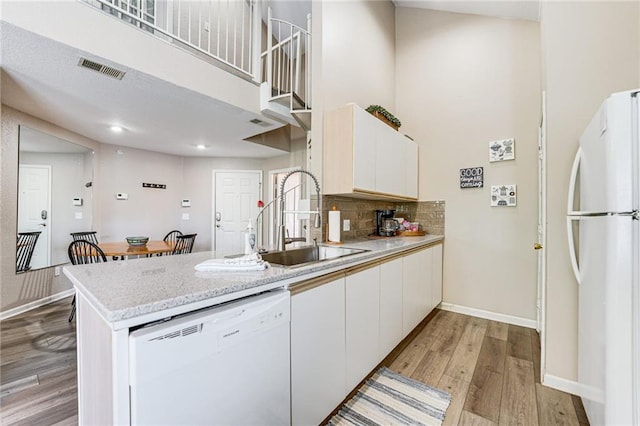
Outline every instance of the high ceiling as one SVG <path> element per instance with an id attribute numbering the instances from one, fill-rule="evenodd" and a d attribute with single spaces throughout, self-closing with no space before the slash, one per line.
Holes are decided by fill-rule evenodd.
<path id="1" fill-rule="evenodd" d="M 184 156 L 267 158 L 284 154 L 284 151 L 243 140 L 252 136 L 281 127 L 280 123 L 164 81 L 35 34 L 2 21 L 0 27 L 1 98 L 2 103 L 100 142 Z M 538 20 L 539 1 L 498 1 L 392 0 L 397 7 L 414 7 L 519 19 Z M 274 16 L 306 28 L 306 17 L 311 11 L 311 0 L 269 0 Z M 126 71 L 125 77 L 120 81 L 78 66 L 81 56 Z M 111 125 L 120 125 L 125 129 L 117 134 L 110 130 Z M 251 123 L 252 118 L 262 120 L 262 125 Z"/>
<path id="2" fill-rule="evenodd" d="M 452 12 L 504 18 L 521 19 L 535 21 L 539 21 L 540 5 L 540 0 L 495 0 L 491 1 L 481 0 L 468 0 L 464 1 L 452 0 L 392 0 L 397 7 L 407 7 L 429 9 Z"/>

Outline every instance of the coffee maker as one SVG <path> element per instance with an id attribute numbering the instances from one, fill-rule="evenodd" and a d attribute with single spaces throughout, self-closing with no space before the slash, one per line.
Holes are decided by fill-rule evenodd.
<path id="1" fill-rule="evenodd" d="M 396 210 L 375 210 L 376 224 L 376 235 L 389 237 L 390 236 L 395 236 L 398 228 L 398 224 L 397 220 L 393 219 L 394 214 Z"/>

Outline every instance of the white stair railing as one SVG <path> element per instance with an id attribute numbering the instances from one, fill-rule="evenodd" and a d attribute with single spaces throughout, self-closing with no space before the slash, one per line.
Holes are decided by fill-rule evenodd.
<path id="1" fill-rule="evenodd" d="M 288 97 L 290 111 L 310 111 L 311 99 L 311 35 L 310 31 L 288 22 L 272 17 L 269 7 L 267 25 L 267 50 L 262 53 L 262 81 L 266 82 L 271 92 L 271 100 Z M 306 26 L 310 27 L 310 15 Z"/>
<path id="2" fill-rule="evenodd" d="M 262 22 L 260 8 L 253 0 L 81 0 L 159 37 L 203 54 L 222 64 L 236 74 L 248 79 L 258 81 L 260 77 L 260 39 Z"/>

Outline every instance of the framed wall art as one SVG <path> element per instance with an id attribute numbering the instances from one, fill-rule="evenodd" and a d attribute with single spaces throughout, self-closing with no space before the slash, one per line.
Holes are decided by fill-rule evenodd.
<path id="1" fill-rule="evenodd" d="M 517 202 L 517 192 L 515 183 L 508 185 L 503 185 L 491 186 L 491 207 L 511 207 L 516 206 Z"/>
<path id="2" fill-rule="evenodd" d="M 512 137 L 511 139 L 493 141 L 489 143 L 489 161 L 494 162 L 511 160 L 515 160 L 515 141 Z"/>

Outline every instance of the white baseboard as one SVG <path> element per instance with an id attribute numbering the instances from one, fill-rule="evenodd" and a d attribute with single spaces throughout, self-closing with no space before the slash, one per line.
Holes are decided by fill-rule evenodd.
<path id="1" fill-rule="evenodd" d="M 536 329 L 536 321 L 524 318 L 501 314 L 464 306 L 442 302 L 439 307 L 440 309 L 472 316 L 496 321 L 520 326 L 529 328 Z"/>
<path id="2" fill-rule="evenodd" d="M 0 312 L 0 320 L 4 320 L 39 307 L 62 299 L 71 296 L 76 293 L 74 289 L 70 289 L 35 301 L 33 301 L 9 310 Z"/>
<path id="3" fill-rule="evenodd" d="M 575 381 L 570 380 L 566 379 L 556 376 L 545 373 L 542 377 L 542 384 L 551 388 L 575 395 L 581 396 L 588 392 L 585 388 L 585 386 Z"/>

